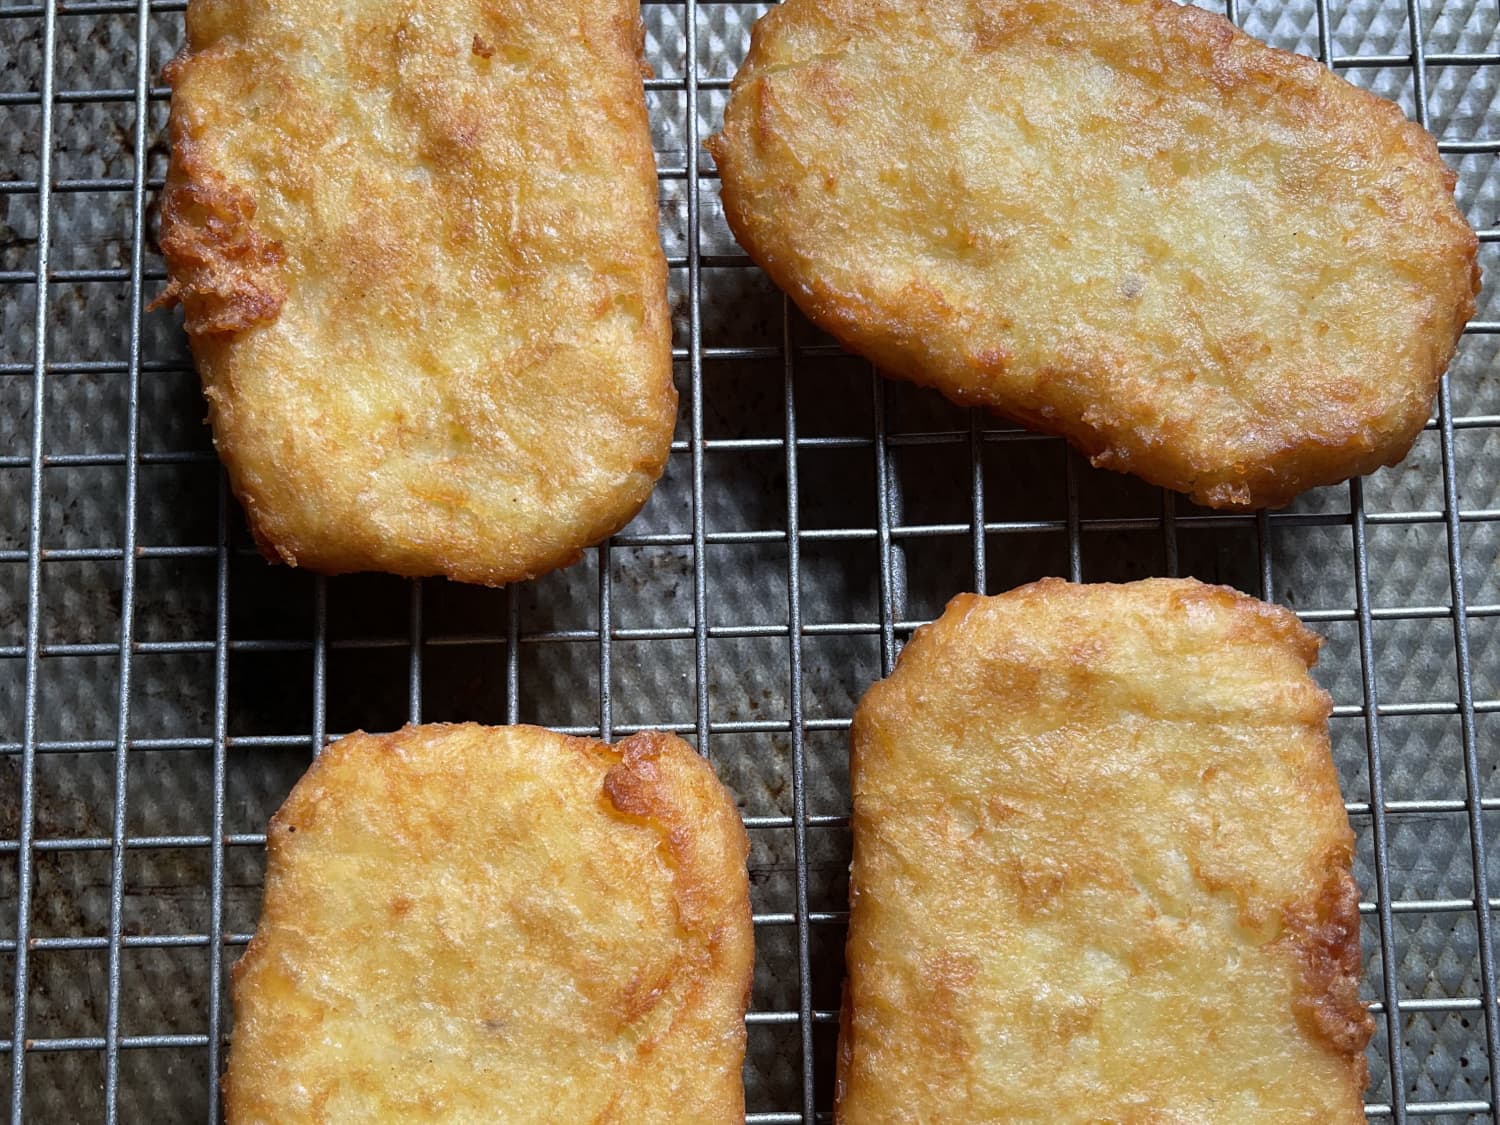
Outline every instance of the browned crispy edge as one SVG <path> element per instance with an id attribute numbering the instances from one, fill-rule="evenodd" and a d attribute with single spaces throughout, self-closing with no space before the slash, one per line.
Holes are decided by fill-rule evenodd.
<path id="1" fill-rule="evenodd" d="M 1288 473 L 1278 467 L 1278 459 L 1300 451 L 1293 445 L 1266 454 L 1258 464 L 1247 466 L 1239 479 L 1196 485 L 1195 478 L 1141 465 L 1130 450 L 1114 446 L 1098 425 L 989 400 L 983 393 L 965 394 L 900 355 L 901 325 L 885 321 L 866 301 L 815 281 L 804 285 L 793 276 L 789 264 L 766 250 L 754 233 L 749 202 L 739 193 L 736 154 L 722 131 L 704 141 L 720 173 L 725 219 L 740 245 L 816 326 L 833 336 L 844 349 L 877 363 L 884 374 L 936 390 L 962 407 L 979 407 L 1035 431 L 1061 437 L 1084 453 L 1095 467 L 1137 475 L 1151 483 L 1187 494 L 1196 503 L 1223 510 L 1283 507 L 1304 491 L 1400 463 L 1425 425 L 1428 411 L 1413 412 L 1400 430 L 1361 454 L 1349 446 L 1301 451 L 1309 467 Z M 1250 81 L 1272 84 L 1314 73 L 1321 81 L 1323 68 L 1312 59 L 1261 42 L 1218 14 L 1170 0 L 1140 0 L 1148 19 L 1168 24 L 1179 20 L 1202 38 L 1214 81 L 1227 88 Z M 1345 82 L 1366 119 L 1400 132 L 1412 164 L 1424 166 L 1452 192 L 1458 179 L 1440 155 L 1435 139 L 1388 100 Z M 1469 290 L 1456 301 L 1446 343 L 1436 346 L 1426 399 L 1430 405 L 1474 309 L 1481 285 L 1477 236 L 1453 204 L 1455 251 L 1468 260 Z M 786 0 L 755 23 L 748 53 L 731 84 L 731 101 L 760 76 L 777 21 L 794 19 L 803 0 Z M 994 369 L 1004 371 L 1010 357 L 994 352 Z"/>
<path id="2" fill-rule="evenodd" d="M 1285 908 L 1281 940 L 1301 959 L 1305 994 L 1294 1001 L 1296 1019 L 1309 1034 L 1347 1062 L 1352 1096 L 1358 1099 L 1369 1081 L 1365 1050 L 1374 1030 L 1374 1020 L 1358 995 L 1362 969 L 1358 889 L 1352 877 L 1352 832 L 1346 824 L 1346 840 L 1323 857 L 1323 878 L 1306 898 Z M 1058 597 L 1087 598 L 1085 586 L 1056 578 L 1045 578 L 994 596 L 961 594 L 951 598 L 940 618 L 916 629 L 889 676 L 873 684 L 859 702 L 850 728 L 851 784 L 861 775 L 862 746 L 873 709 L 878 706 L 882 687 L 930 650 L 945 646 L 966 616 L 986 601 L 1030 601 L 1044 603 Z M 1126 585 L 1172 587 L 1180 598 L 1218 605 L 1241 619 L 1235 631 L 1247 633 L 1260 643 L 1286 647 L 1311 669 L 1323 640 L 1287 608 L 1261 601 L 1227 586 L 1206 584 L 1192 578 L 1168 579 L 1156 578 Z M 835 1121 L 841 1123 L 854 1051 L 853 997 L 850 979 L 845 979 L 841 1001 L 835 1079 Z M 850 940 L 860 923 L 855 879 L 850 878 Z M 1324 752 L 1318 765 L 1330 773 L 1335 769 L 1325 722 L 1321 738 Z M 857 857 L 863 817 L 856 805 L 850 820 Z M 1333 700 L 1319 687 L 1330 714 Z"/>
<path id="3" fill-rule="evenodd" d="M 272 322 L 278 316 L 287 292 L 281 269 L 285 257 L 281 243 L 266 239 L 253 225 L 257 204 L 246 190 L 230 183 L 206 164 L 185 114 L 175 107 L 169 115 L 171 154 L 165 186 L 160 200 L 161 222 L 160 244 L 170 280 L 163 292 L 149 305 L 147 311 L 183 305 L 185 329 L 190 337 L 236 334 L 254 326 Z M 175 89 L 194 62 L 195 54 L 186 47 L 163 71 L 163 78 Z"/>
<path id="4" fill-rule="evenodd" d="M 1302 960 L 1304 984 L 1308 993 L 1296 999 L 1296 1016 L 1305 1031 L 1324 1042 L 1331 1050 L 1350 1059 L 1356 1088 L 1362 1091 L 1369 1079 L 1364 1051 L 1374 1031 L 1374 1021 L 1358 995 L 1362 961 L 1359 932 L 1359 891 L 1351 875 L 1352 847 L 1345 846 L 1324 857 L 1325 871 L 1323 883 L 1310 897 L 1287 908 L 1284 914 L 1284 938 Z"/>
<path id="5" fill-rule="evenodd" d="M 676 736 L 642 730 L 614 745 L 523 724 L 512 728 L 543 734 L 576 753 L 617 759 L 604 775 L 600 791 L 622 818 L 651 825 L 662 831 L 673 877 L 682 931 L 705 944 L 714 978 L 740 979 L 737 1048 L 742 1060 L 747 1039 L 742 1015 L 748 1006 L 753 982 L 754 952 L 753 923 L 745 867 L 749 852 L 749 840 L 732 798 L 707 762 Z M 262 913 L 281 880 L 298 823 L 324 801 L 323 774 L 339 757 L 397 752 L 403 743 L 428 739 L 435 733 L 484 728 L 476 723 L 446 724 L 408 725 L 388 735 L 355 731 L 329 745 L 302 776 L 269 822 Z M 744 1121 L 744 1092 L 738 1067 L 721 1078 L 720 1099 L 711 1120 L 727 1125 Z M 231 1000 L 238 1010 L 243 977 L 266 953 L 265 927 L 258 925 L 244 953 L 231 969 Z M 705 976 L 694 977 L 686 1003 L 689 1008 L 702 996 Z M 219 1079 L 226 1106 L 231 1105 L 232 1066 Z"/>
<path id="6" fill-rule="evenodd" d="M 170 159 L 160 205 L 160 243 L 169 279 L 167 287 L 148 305 L 148 311 L 183 306 L 185 330 L 204 385 L 209 422 L 232 489 L 243 510 L 254 541 L 263 559 L 330 575 L 371 570 L 372 563 L 359 554 L 312 550 L 276 532 L 274 517 L 263 508 L 248 485 L 234 443 L 218 440 L 220 407 L 209 374 L 227 363 L 225 357 L 236 334 L 275 321 L 288 293 L 281 272 L 285 257 L 282 243 L 264 238 L 252 225 L 257 207 L 252 196 L 209 167 L 176 100 L 169 111 Z M 496 587 L 529 580 L 580 561 L 586 549 L 625 528 L 649 499 L 648 495 L 582 544 L 560 546 L 520 567 L 498 567 L 460 557 L 435 556 L 430 567 L 395 571 L 409 577 L 445 576 L 453 580 Z M 188 7 L 188 43 L 162 71 L 163 80 L 176 92 L 198 59 L 214 48 L 195 49 L 193 0 Z M 677 395 L 671 378 L 670 316 L 664 300 L 647 315 L 662 343 L 665 389 L 675 406 Z M 622 47 L 636 56 L 643 79 L 651 76 L 645 57 L 645 23 L 639 18 L 622 22 Z M 670 457 L 670 433 L 655 456 L 638 467 L 654 481 L 660 479 Z M 665 292 L 668 273 L 664 256 L 657 254 L 658 288 Z M 643 132 L 649 132 L 644 95 L 638 109 Z M 490 48 L 476 39 L 476 51 Z"/>

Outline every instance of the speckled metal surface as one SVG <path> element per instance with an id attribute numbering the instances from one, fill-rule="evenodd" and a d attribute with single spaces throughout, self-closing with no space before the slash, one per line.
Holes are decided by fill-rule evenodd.
<path id="1" fill-rule="evenodd" d="M 1124 579 L 1177 570 L 1276 599 L 1302 612 L 1328 639 L 1317 674 L 1336 698 L 1333 740 L 1360 845 L 1357 875 L 1366 901 L 1366 996 L 1386 1005 L 1370 1052 L 1372 1116 L 1495 1121 L 1476 895 L 1500 896 L 1500 286 L 1490 282 L 1452 371 L 1450 409 L 1400 466 L 1357 486 L 1321 489 L 1270 518 L 1211 516 L 1131 480 L 1091 470 L 1052 441 L 966 415 L 930 394 L 881 382 L 788 313 L 782 297 L 745 261 L 727 232 L 708 155 L 692 147 L 717 125 L 731 75 L 761 9 L 753 4 L 648 3 L 649 100 L 661 168 L 662 236 L 671 259 L 682 404 L 680 436 L 666 478 L 640 518 L 584 563 L 507 592 L 373 576 L 322 580 L 260 562 L 226 498 L 176 317 L 149 313 L 140 320 L 139 363 L 131 362 L 132 297 L 161 287 L 153 198 L 165 166 L 165 90 L 144 100 L 147 241 L 138 280 L 132 255 L 140 18 L 150 84 L 183 36 L 181 0 L 61 4 L 45 51 L 48 5 L 0 0 L 0 1038 L 17 1028 L 31 1045 L 0 1068 L 0 1105 L 20 1106 L 27 1121 L 214 1121 L 214 1068 L 230 1023 L 222 980 L 256 922 L 265 824 L 325 734 L 418 718 L 515 720 L 616 735 L 640 726 L 668 726 L 699 742 L 750 818 L 758 961 L 746 1069 L 748 1109 L 762 1123 L 830 1108 L 848 852 L 845 726 L 860 693 L 954 592 L 984 587 L 992 593 L 1045 574 Z M 1459 201 L 1485 238 L 1482 263 L 1500 277 L 1500 22 L 1494 0 L 1261 0 L 1231 13 L 1252 34 L 1314 56 L 1427 120 L 1459 174 Z M 36 378 L 39 216 L 49 214 L 43 377 Z M 40 421 L 39 541 L 32 542 L 33 432 Z M 48 192 L 38 192 L 44 118 L 52 131 Z M 121 629 L 131 640 L 129 692 L 121 693 Z M 1461 644 L 1455 630 L 1455 562 L 1464 581 Z M 127 759 L 119 767 L 121 703 L 125 695 Z M 1474 872 L 1476 820 L 1489 841 Z M 18 863 L 32 860 L 24 913 Z M 128 568 L 120 553 L 132 534 L 138 550 Z"/>

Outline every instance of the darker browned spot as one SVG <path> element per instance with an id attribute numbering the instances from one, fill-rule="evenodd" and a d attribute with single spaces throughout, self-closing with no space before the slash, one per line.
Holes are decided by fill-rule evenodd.
<path id="1" fill-rule="evenodd" d="M 972 956 L 949 952 L 940 952 L 923 960 L 918 994 L 912 998 L 924 1016 L 919 1044 L 927 1059 L 935 1081 L 963 1082 L 970 1063 L 972 1049 L 962 1012 L 966 997 L 970 995 L 979 969 L 978 961 Z"/>
<path id="2" fill-rule="evenodd" d="M 1030 865 L 1022 862 L 1015 865 L 1014 874 L 1020 909 L 1024 917 L 1030 918 L 1041 912 L 1067 887 L 1067 872 L 1048 865 Z"/>
<path id="3" fill-rule="evenodd" d="M 413 905 L 413 900 L 409 897 L 402 895 L 393 898 L 390 903 L 391 912 L 395 917 L 400 918 L 405 916 L 411 909 Z"/>
<path id="4" fill-rule="evenodd" d="M 168 308 L 180 303 L 184 309 L 186 330 L 193 335 L 232 333 L 275 320 L 286 297 L 286 287 L 280 269 L 285 257 L 280 243 L 267 239 L 252 225 L 257 205 L 247 192 L 214 173 L 201 173 L 195 178 L 174 179 L 166 188 L 161 201 L 162 230 L 161 243 L 171 282 L 149 309 Z M 174 158 L 188 164 L 191 159 L 179 153 Z"/>
<path id="5" fill-rule="evenodd" d="M 982 54 L 1001 49 L 1026 27 L 1028 15 L 1020 6 L 996 5 L 983 5 L 974 16 L 973 34 L 975 51 Z"/>
<path id="6" fill-rule="evenodd" d="M 494 46 L 476 34 L 473 38 L 472 47 L 473 54 L 481 58 L 488 60 L 494 56 L 496 49 Z"/>
<path id="7" fill-rule="evenodd" d="M 1325 879 L 1315 898 L 1286 911 L 1287 936 L 1303 962 L 1305 993 L 1297 1002 L 1297 1016 L 1304 1027 L 1342 1055 L 1361 1056 L 1373 1032 L 1373 1021 L 1358 995 L 1361 962 L 1357 887 L 1349 873 L 1349 856 L 1342 851 L 1329 858 Z"/>
<path id="8" fill-rule="evenodd" d="M 858 100 L 855 94 L 842 80 L 837 63 L 830 61 L 824 61 L 809 67 L 804 76 L 808 96 L 819 100 L 827 109 L 830 120 L 837 124 L 843 124 L 857 104 Z"/>
<path id="9" fill-rule="evenodd" d="M 638 970 L 626 988 L 621 999 L 620 1010 L 623 1021 L 626 1025 L 635 1023 L 653 1010 L 666 992 L 671 982 L 676 965 L 675 959 L 665 970 L 647 979 L 643 970 Z"/>
<path id="10" fill-rule="evenodd" d="M 997 794 L 993 794 L 986 800 L 986 806 L 990 819 L 995 823 L 1005 823 L 1022 814 L 1024 810 L 1019 806 L 1003 799 Z"/>
<path id="11" fill-rule="evenodd" d="M 996 345 L 982 348 L 973 355 L 972 363 L 976 369 L 987 376 L 999 376 L 1007 371 L 1013 357 L 1010 349 Z"/>
<path id="12" fill-rule="evenodd" d="M 632 748 L 636 751 L 623 759 L 606 773 L 603 784 L 604 791 L 615 808 L 628 815 L 648 818 L 661 812 L 662 796 L 660 792 L 657 758 L 661 750 L 651 742 L 642 742 Z"/>

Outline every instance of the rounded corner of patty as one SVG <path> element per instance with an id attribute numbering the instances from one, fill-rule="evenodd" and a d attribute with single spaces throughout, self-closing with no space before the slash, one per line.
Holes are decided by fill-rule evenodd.
<path id="1" fill-rule="evenodd" d="M 1477 239 L 1452 198 L 1453 179 L 1430 136 L 1396 107 L 1306 59 L 1259 43 L 1218 16 L 1166 0 L 1115 3 L 1106 21 L 1093 0 L 789 0 L 761 22 L 714 141 L 728 223 L 746 250 L 819 326 L 890 373 L 1070 440 L 1102 467 L 1135 474 L 1220 509 L 1283 505 L 1302 491 L 1395 464 L 1410 450 L 1473 306 Z"/>
<path id="2" fill-rule="evenodd" d="M 691 750 L 673 737 L 643 733 L 615 747 L 534 727 L 489 727 L 468 723 L 409 726 L 389 734 L 353 733 L 324 749 L 270 824 L 262 920 L 233 977 L 235 1022 L 224 1089 L 229 1125 L 319 1120 L 652 1120 L 730 1124 L 743 1116 L 744 1012 L 753 951 L 743 835 L 731 798 Z M 608 800 L 606 780 L 625 762 L 652 776 L 650 807 L 625 817 Z"/>

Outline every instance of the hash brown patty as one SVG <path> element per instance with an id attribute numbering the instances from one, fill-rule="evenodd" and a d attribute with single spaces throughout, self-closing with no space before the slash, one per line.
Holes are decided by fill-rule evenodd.
<path id="1" fill-rule="evenodd" d="M 186 51 L 170 66 L 172 157 L 162 202 L 162 247 L 171 280 L 164 302 L 181 302 L 217 444 L 255 535 L 267 557 L 324 572 L 378 570 L 501 585 L 565 564 L 635 516 L 665 466 L 675 421 L 665 260 L 658 240 L 657 182 L 641 79 L 642 30 L 635 0 L 189 0 Z"/>
<path id="2" fill-rule="evenodd" d="M 707 764 L 675 736 L 641 732 L 614 746 L 525 726 L 490 728 L 469 724 L 416 726 L 385 736 L 353 734 L 329 747 L 299 782 L 271 824 L 260 926 L 234 973 L 235 1022 L 224 1090 L 228 1125 L 442 1122 L 568 1122 L 743 1125 L 744 1016 L 754 958 L 744 832 L 734 804 Z"/>
<path id="3" fill-rule="evenodd" d="M 1353 841 L 1327 739 L 1328 697 L 1307 674 L 1320 642 L 1289 611 L 1191 580 L 1156 579 L 1116 587 L 1045 580 L 997 597 L 957 596 L 937 622 L 917 630 L 892 675 L 870 689 L 858 707 L 852 731 L 853 855 L 847 987 L 839 1053 L 838 1120 L 851 1125 L 887 1122 L 1300 1122 L 1341 1125 L 1363 1122 L 1364 1052 L 1373 1025 L 1360 999 L 1359 895 L 1350 874 Z"/>
<path id="4" fill-rule="evenodd" d="M 1477 241 L 1452 199 L 1454 180 L 1431 137 L 1391 103 L 1356 88 L 1310 59 L 1267 47 L 1216 15 L 1167 0 L 788 0 L 758 21 L 712 148 L 722 178 L 725 218 L 742 245 L 815 324 L 890 374 L 936 388 L 961 405 L 988 407 L 1034 429 L 1062 435 L 1102 467 L 1132 473 L 1219 509 L 1285 504 L 1301 491 L 1399 462 L 1423 426 L 1478 289 Z"/>

